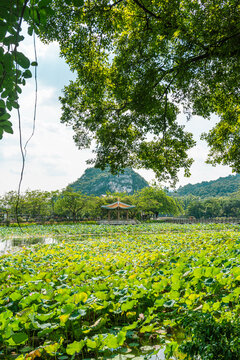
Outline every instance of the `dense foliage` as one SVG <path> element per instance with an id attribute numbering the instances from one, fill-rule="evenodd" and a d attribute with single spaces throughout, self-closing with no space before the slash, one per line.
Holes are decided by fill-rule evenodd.
<path id="1" fill-rule="evenodd" d="M 191 201 L 188 205 L 186 209 L 186 214 L 190 216 L 194 216 L 196 219 L 205 218 L 228 217 L 240 217 L 240 197 L 236 198 L 220 198 L 218 199 L 214 198 L 210 198 L 206 200 L 200 200 L 196 199 Z"/>
<path id="2" fill-rule="evenodd" d="M 90 219 L 98 219 L 103 217 L 107 217 L 107 211 L 102 209 L 101 206 L 115 202 L 119 199 L 126 203 L 137 206 L 129 211 L 130 217 L 142 218 L 142 212 L 148 218 L 161 212 L 167 214 L 176 215 L 180 213 L 182 208 L 177 199 L 174 199 L 169 196 L 161 189 L 156 186 L 151 188 L 144 188 L 132 195 L 125 193 L 109 193 L 106 197 L 90 196 L 75 191 L 71 188 L 67 188 L 61 192 L 57 191 L 49 192 L 36 190 L 32 191 L 28 190 L 19 197 L 17 192 L 11 191 L 0 197 L 0 215 L 8 219 L 16 219 L 16 204 L 18 204 L 18 220 L 23 221 L 36 220 L 41 221 L 53 219 L 71 220 Z M 126 217 L 125 213 L 121 213 L 122 217 Z"/>
<path id="3" fill-rule="evenodd" d="M 153 187 L 148 187 L 143 189 L 135 195 L 134 203 L 135 203 L 138 209 L 147 214 L 155 214 L 156 219 L 160 215 L 179 215 L 182 210 L 180 203 L 174 199 L 168 196 L 162 189 L 158 189 Z"/>
<path id="4" fill-rule="evenodd" d="M 187 112 L 209 117 L 211 113 L 216 113 L 220 118 L 218 124 L 205 136 L 210 146 L 210 162 L 228 164 L 236 171 L 239 170 L 239 101 L 238 97 L 239 83 L 239 43 L 240 39 L 239 18 L 239 4 L 237 0 L 223 1 L 187 0 L 179 1 L 147 0 L 143 2 L 138 0 L 126 1 L 90 0 L 84 2 L 82 7 L 71 6 L 59 0 L 54 3 L 54 15 L 48 19 L 48 26 L 43 36 L 50 40 L 54 39 L 59 41 L 62 55 L 70 66 L 77 74 L 77 79 L 65 87 L 64 95 L 61 99 L 63 111 L 62 122 L 73 127 L 75 134 L 74 139 L 79 148 L 89 147 L 92 140 L 97 141 L 95 164 L 100 167 L 109 164 L 112 170 L 132 165 L 153 169 L 160 178 L 176 180 L 178 169 L 183 168 L 188 175 L 192 160 L 188 158 L 187 152 L 194 144 L 191 134 L 185 132 L 176 120 L 180 103 Z"/>
<path id="5" fill-rule="evenodd" d="M 119 226 L 88 224 L 76 223 L 78 224 L 70 224 L 36 225 L 37 224 L 24 227 L 23 232 L 18 226 L 10 227 L 0 227 L 0 238 L 5 240 L 9 238 L 17 239 L 24 238 L 32 239 L 49 237 L 65 239 L 77 236 L 78 239 L 84 239 L 85 237 L 106 236 L 113 237 L 115 238 L 122 233 L 130 235 L 147 234 L 156 234 L 156 235 L 164 233 L 191 233 L 193 229 L 199 233 L 211 231 L 219 232 L 223 232 L 227 229 L 232 231 L 239 232 L 239 225 L 233 224 L 195 224 L 193 228 L 193 225 L 189 224 L 182 225 L 176 224 L 150 223 L 152 224 L 143 223 L 135 225 L 117 225 Z"/>
<path id="6" fill-rule="evenodd" d="M 240 288 L 239 243 L 239 228 L 232 231 L 225 227 L 224 231 L 204 231 L 207 227 L 157 226 L 153 225 L 149 230 L 155 228 L 159 234 L 125 234 L 126 227 L 112 227 L 111 236 L 82 240 L 79 234 L 74 240 L 48 245 L 39 245 L 0 257 L 0 350 L 5 359 L 34 359 L 38 357 L 45 359 L 83 359 L 90 358 L 124 360 L 131 358 L 147 359 L 164 344 L 170 357 L 173 352 L 181 359 L 181 353 L 191 355 L 192 360 L 201 357 L 207 360 L 213 359 L 211 354 L 218 354 L 218 359 L 226 359 L 237 360 L 239 355 L 239 325 L 238 320 Z"/>
<path id="7" fill-rule="evenodd" d="M 28 190 L 18 198 L 17 192 L 11 191 L 0 197 L 0 220 L 5 220 L 6 225 L 10 221 L 16 221 L 16 205 L 18 202 L 18 221 L 23 222 L 36 221 L 40 222 L 51 221 L 58 221 L 97 220 L 107 218 L 109 212 L 101 206 L 115 202 L 119 199 L 123 202 L 131 205 L 135 205 L 135 208 L 129 210 L 129 214 L 130 218 L 136 218 L 139 220 L 143 220 L 160 217 L 168 215 L 172 216 L 181 215 L 187 217 L 193 217 L 197 219 L 226 218 L 240 218 L 240 196 L 239 192 L 229 197 L 225 197 L 201 199 L 195 196 L 173 197 L 160 188 L 154 186 L 152 187 L 146 187 L 132 195 L 125 193 L 108 193 L 105 197 L 94 196 L 90 196 L 74 191 L 71 187 L 67 188 L 61 192 L 57 191 L 49 192 L 36 190 L 32 191 Z M 114 210 L 111 214 L 112 219 L 117 218 L 117 214 Z M 126 215 L 123 210 L 120 215 L 122 219 L 126 219 Z"/>
<path id="8" fill-rule="evenodd" d="M 226 177 L 220 177 L 219 179 L 210 181 L 205 181 L 200 183 L 194 184 L 188 184 L 184 186 L 178 188 L 178 189 L 174 195 L 179 196 L 184 196 L 193 195 L 200 198 L 215 197 L 230 196 L 234 193 L 240 190 L 240 175 L 238 174 L 236 175 L 230 175 Z"/>
<path id="9" fill-rule="evenodd" d="M 0 214 L 2 215 L 6 214 L 6 217 L 10 219 L 12 218 L 16 218 L 16 205 L 18 210 L 18 217 L 24 216 L 25 220 L 44 218 L 50 217 L 54 212 L 54 204 L 56 200 L 59 193 L 58 191 L 48 192 L 49 191 L 32 190 L 28 190 L 19 196 L 17 192 L 13 191 L 9 191 L 4 195 L 0 197 Z"/>

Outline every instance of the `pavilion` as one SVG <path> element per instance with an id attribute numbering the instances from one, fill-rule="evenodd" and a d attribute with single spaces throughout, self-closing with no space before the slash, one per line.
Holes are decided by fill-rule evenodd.
<path id="1" fill-rule="evenodd" d="M 118 201 L 111 204 L 100 206 L 103 208 L 108 210 L 108 223 L 115 223 L 115 222 L 120 224 L 121 223 L 135 223 L 134 219 L 129 221 L 128 210 L 135 208 L 135 205 L 130 205 L 122 202 L 118 200 Z M 110 215 L 112 210 L 117 210 L 117 222 L 113 220 L 111 220 L 111 216 Z M 120 221 L 120 212 L 121 210 L 126 211 L 126 220 L 122 221 L 121 219 Z"/>

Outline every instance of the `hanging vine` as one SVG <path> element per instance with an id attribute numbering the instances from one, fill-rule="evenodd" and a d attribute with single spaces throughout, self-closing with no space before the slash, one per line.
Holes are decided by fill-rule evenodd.
<path id="1" fill-rule="evenodd" d="M 0 7 L 0 38 L 1 42 L 0 57 L 0 92 L 1 96 L 0 105 L 0 140 L 4 132 L 13 133 L 12 124 L 9 120 L 11 111 L 14 107 L 17 111 L 20 150 L 22 159 L 22 164 L 18 186 L 18 193 L 15 211 L 17 221 L 20 227 L 18 216 L 18 211 L 20 198 L 21 186 L 23 178 L 27 150 L 27 146 L 34 134 L 35 130 L 37 101 L 37 56 L 35 34 L 39 29 L 40 24 L 44 25 L 46 19 L 44 17 L 47 5 L 50 4 L 51 0 L 38 1 L 36 0 L 28 1 L 12 0 L 9 2 L 3 1 Z M 22 91 L 21 87 L 25 85 L 27 79 L 32 77 L 32 73 L 29 66 L 34 66 L 35 91 L 33 125 L 31 135 L 23 146 L 22 133 L 22 128 L 20 108 L 18 101 L 19 95 Z M 33 42 L 35 59 L 32 63 L 23 53 L 18 51 L 19 43 L 25 39 L 21 34 L 22 28 L 22 24 L 24 20 L 28 23 L 28 34 L 33 36 Z"/>

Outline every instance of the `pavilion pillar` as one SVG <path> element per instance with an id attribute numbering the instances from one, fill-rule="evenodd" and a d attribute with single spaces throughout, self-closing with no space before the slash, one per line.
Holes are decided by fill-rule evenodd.
<path id="1" fill-rule="evenodd" d="M 119 221 L 120 220 L 120 216 L 119 207 L 117 210 L 117 220 Z"/>
<path id="2" fill-rule="evenodd" d="M 108 221 L 110 221 L 110 211 L 108 209 Z"/>
<path id="3" fill-rule="evenodd" d="M 127 222 L 128 220 L 128 209 L 126 214 Z"/>

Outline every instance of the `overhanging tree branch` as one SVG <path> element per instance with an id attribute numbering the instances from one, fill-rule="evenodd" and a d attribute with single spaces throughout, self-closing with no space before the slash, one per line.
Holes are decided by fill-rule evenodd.
<path id="1" fill-rule="evenodd" d="M 156 19 L 160 20 L 161 18 L 161 17 L 155 14 L 150 10 L 145 7 L 141 2 L 137 0 L 133 0 L 133 2 L 139 6 L 143 11 Z"/>

